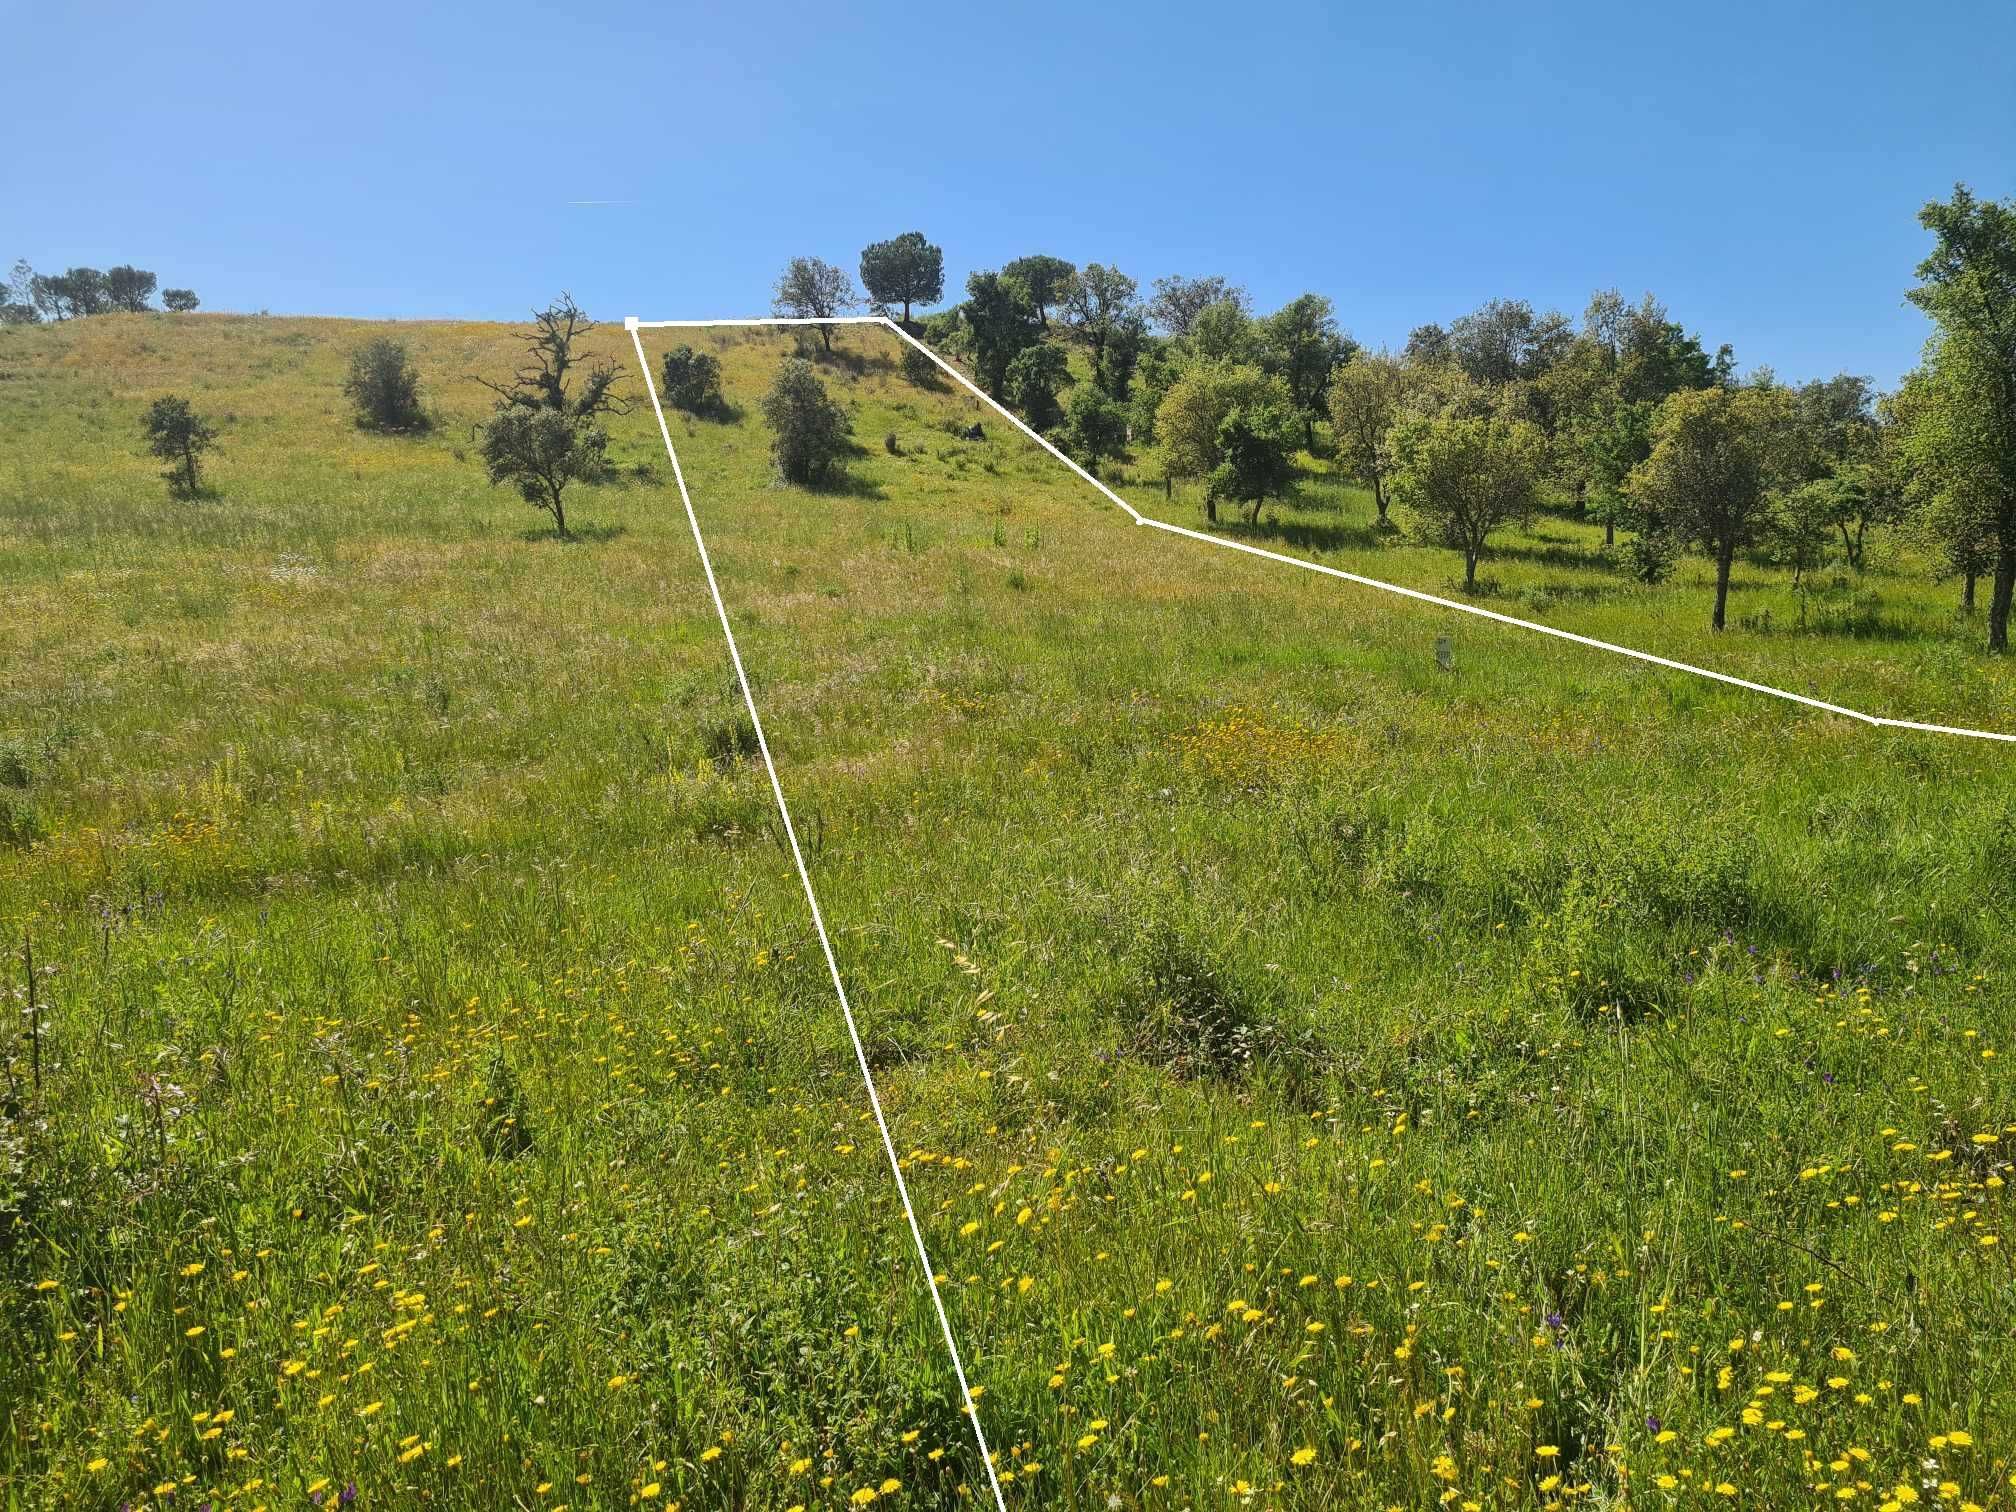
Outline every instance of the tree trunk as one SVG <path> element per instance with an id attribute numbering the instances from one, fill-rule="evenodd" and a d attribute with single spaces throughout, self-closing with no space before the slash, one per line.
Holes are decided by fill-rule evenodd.
<path id="1" fill-rule="evenodd" d="M 1998 550 L 1989 615 L 1987 650 L 1997 653 L 2006 652 L 2008 648 L 2008 625 L 2013 597 L 2016 597 L 2016 543 L 2004 543 Z"/>
<path id="2" fill-rule="evenodd" d="M 1383 481 L 1379 472 L 1375 470 L 1372 475 L 1371 482 L 1374 495 L 1378 523 L 1382 525 L 1386 523 L 1388 518 L 1388 502 L 1383 486 Z"/>
<path id="3" fill-rule="evenodd" d="M 1718 549 L 1716 595 L 1712 621 L 1713 630 L 1719 632 L 1725 628 L 1727 595 L 1733 559 L 1733 545 L 1726 545 Z"/>
<path id="4" fill-rule="evenodd" d="M 825 353 L 831 354 L 832 349 L 832 326 L 823 325 L 819 327 Z"/>
<path id="5" fill-rule="evenodd" d="M 1976 588 L 1977 574 L 1969 570 L 1964 575 L 1962 606 L 1963 612 L 1971 615 L 1976 606 Z"/>
<path id="6" fill-rule="evenodd" d="M 1305 450 L 1313 453 L 1314 448 L 1313 433 L 1313 417 L 1305 410 L 1304 414 L 1305 434 Z"/>
<path id="7" fill-rule="evenodd" d="M 1475 547 L 1466 547 L 1464 552 L 1466 569 L 1465 586 L 1466 591 L 1474 591 L 1476 579 L 1476 572 L 1480 553 Z"/>
<path id="8" fill-rule="evenodd" d="M 906 297 L 903 303 L 903 312 L 902 323 L 907 330 L 910 322 L 911 310 L 910 300 Z"/>
<path id="9" fill-rule="evenodd" d="M 1208 491 L 1205 498 L 1207 522 L 1215 525 L 1218 521 L 1215 504 L 1215 499 Z"/>
<path id="10" fill-rule="evenodd" d="M 1605 537 L 1604 544 L 1607 549 L 1615 546 L 1615 524 L 1614 517 L 1606 517 L 1605 524 Z"/>
<path id="11" fill-rule="evenodd" d="M 1259 517 L 1264 501 L 1264 495 L 1253 501 L 1251 515 L 1248 524 L 1257 525 Z"/>
<path id="12" fill-rule="evenodd" d="M 556 529 L 559 539 L 564 540 L 570 539 L 567 529 L 560 487 L 549 485 L 552 499 L 552 512 L 556 522 Z"/>

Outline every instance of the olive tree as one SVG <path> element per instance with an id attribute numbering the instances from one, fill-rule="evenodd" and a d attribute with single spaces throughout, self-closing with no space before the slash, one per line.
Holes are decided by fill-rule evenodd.
<path id="1" fill-rule="evenodd" d="M 1391 459 L 1387 444 L 1388 434 L 1401 418 L 1408 394 L 1409 368 L 1386 351 L 1374 353 L 1360 352 L 1336 370 L 1330 381 L 1328 404 L 1340 461 L 1353 477 L 1372 491 L 1379 524 L 1388 522 L 1390 499 L 1388 481 Z"/>
<path id="2" fill-rule="evenodd" d="M 1463 553 L 1466 591 L 1475 589 L 1477 567 L 1494 529 L 1530 518 L 1537 504 L 1539 485 L 1548 461 L 1545 440 L 1538 428 L 1525 421 L 1487 415 L 1413 418 L 1395 429 L 1393 440 L 1393 496 L 1420 534 Z"/>
<path id="3" fill-rule="evenodd" d="M 1653 425 L 1650 454 L 1631 474 L 1626 487 L 1633 502 L 1656 517 L 1681 540 L 1698 542 L 1716 563 L 1716 592 L 1711 624 L 1717 632 L 1725 628 L 1729 580 L 1736 552 L 1763 540 L 1773 524 L 1774 492 L 1797 481 L 1796 415 L 1790 393 L 1781 388 L 1756 386 L 1739 389 L 1715 388 L 1679 391 L 1662 402 Z"/>
<path id="4" fill-rule="evenodd" d="M 858 307 L 860 299 L 846 273 L 841 269 L 814 257 L 793 257 L 774 285 L 773 313 L 809 320 L 826 320 Z M 832 349 L 832 325 L 817 326 L 825 352 Z"/>
<path id="5" fill-rule="evenodd" d="M 534 315 L 534 328 L 526 337 L 527 360 L 506 384 L 478 378 L 499 400 L 482 431 L 478 449 L 492 485 L 512 483 L 526 501 L 552 515 L 558 538 L 569 540 L 563 493 L 572 482 L 595 482 L 607 473 L 607 435 L 598 422 L 603 414 L 627 414 L 627 407 L 614 392 L 619 373 L 611 360 L 587 358 L 578 347 L 597 327 L 565 293 L 557 303 Z"/>
<path id="6" fill-rule="evenodd" d="M 201 487 L 200 467 L 202 455 L 213 447 L 216 435 L 214 428 L 197 413 L 186 399 L 170 395 L 154 401 L 142 424 L 150 453 L 172 465 L 162 475 L 168 483 L 171 495 L 195 498 Z"/>

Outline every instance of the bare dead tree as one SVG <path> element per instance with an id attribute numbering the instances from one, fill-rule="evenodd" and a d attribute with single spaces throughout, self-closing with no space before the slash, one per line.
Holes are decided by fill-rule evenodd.
<path id="1" fill-rule="evenodd" d="M 565 292 L 553 306 L 534 313 L 535 328 L 527 337 L 527 364 L 519 368 L 508 385 L 479 377 L 475 380 L 498 395 L 500 407 L 553 411 L 577 420 L 601 414 L 627 415 L 630 406 L 613 392 L 621 371 L 609 358 L 585 362 L 576 351 L 576 342 L 598 328 Z"/>

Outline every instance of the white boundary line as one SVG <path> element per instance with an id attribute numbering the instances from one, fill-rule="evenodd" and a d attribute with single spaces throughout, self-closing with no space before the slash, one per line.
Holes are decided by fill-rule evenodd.
<path id="1" fill-rule="evenodd" d="M 1006 1512 L 1005 1501 L 963 1363 L 911 1199 L 817 899 L 804 859 L 715 575 L 639 335 L 641 323 L 633 317 L 626 321 L 689 521 L 698 552 L 801 882 L 868 1095 L 882 1142 L 957 1378 L 962 1404 L 972 1426 L 998 1512 Z M 880 318 L 867 316 L 853 323 L 872 322 Z M 681 322 L 660 322 L 657 326 L 676 325 Z M 750 321 L 743 324 L 785 323 Z"/>
<path id="2" fill-rule="evenodd" d="M 1381 591 L 1792 702 L 1869 725 L 2016 744 L 2016 734 L 1965 727 L 1956 727 L 1874 715 L 1772 686 L 1410 588 L 1145 516 L 891 318 L 884 316 L 853 316 L 824 319 L 774 317 L 681 321 L 625 321 L 630 328 L 850 324 L 882 324 L 912 346 L 1139 524 L 1210 545 L 1270 560 Z"/>

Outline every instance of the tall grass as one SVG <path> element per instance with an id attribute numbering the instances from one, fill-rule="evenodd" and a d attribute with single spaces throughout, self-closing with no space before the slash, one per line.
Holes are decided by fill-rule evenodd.
<path id="1" fill-rule="evenodd" d="M 755 404 L 790 339 L 758 331 L 708 336 L 741 419 L 672 424 L 1011 1499 L 1048 1507 L 2008 1503 L 2016 1295 L 2003 1236 L 2016 823 L 2003 753 L 1846 723 L 1141 531 L 1023 441 L 954 439 L 977 406 L 905 383 L 888 333 L 846 330 L 821 374 L 854 413 L 852 486 L 814 494 L 775 485 Z M 457 452 L 513 342 L 502 327 L 405 327 L 440 423 L 414 440 L 357 433 L 338 392 L 349 349 L 379 328 L 317 321 L 104 318 L 0 336 L 10 448 L 0 467 L 0 801 L 31 818 L 0 834 L 0 925 L 35 942 L 41 1040 L 12 1047 L 0 1128 L 0 1486 L 21 1506 L 370 1504 L 486 1507 L 967 1505 L 986 1493 L 647 407 L 615 425 L 616 480 L 569 504 L 597 536 L 565 546 Z M 1883 635 L 1738 628 L 1710 643 L 1699 592 L 1623 584 L 1571 521 L 1549 520 L 1492 572 L 1521 612 L 1888 713 L 2006 721 L 2008 681 L 1900 561 L 1866 586 Z M 223 421 L 214 500 L 171 502 L 131 435 L 146 400 L 172 389 Z M 1449 559 L 1403 543 L 1288 537 L 1298 523 L 1353 529 L 1370 506 L 1322 480 L 1263 534 L 1438 589 Z M 1760 567 L 1734 614 L 1786 592 Z"/>

